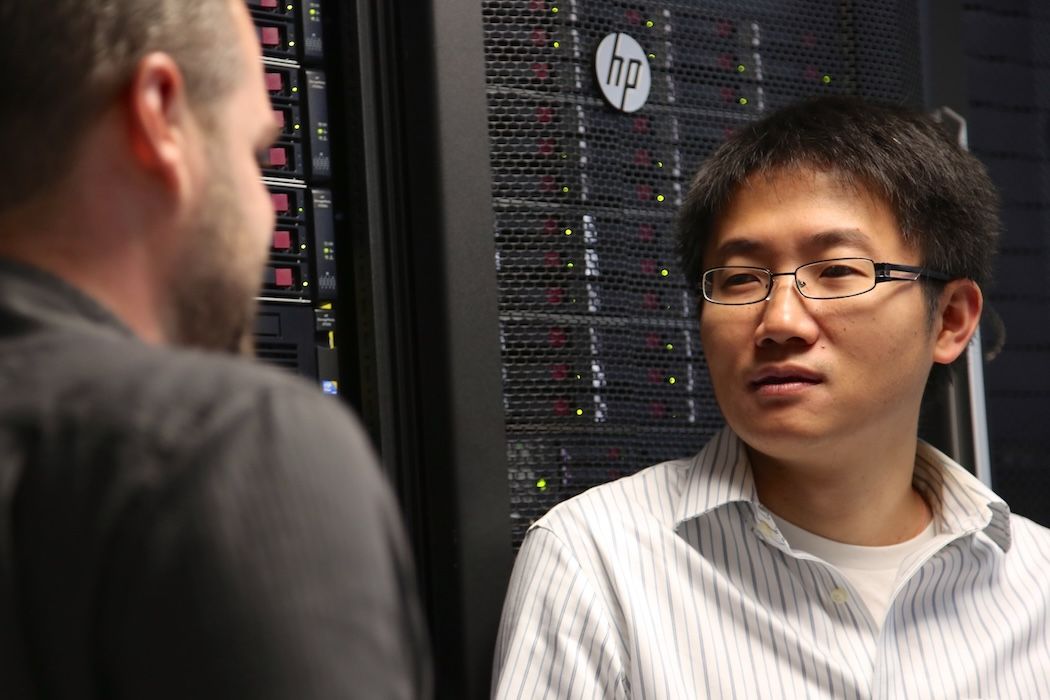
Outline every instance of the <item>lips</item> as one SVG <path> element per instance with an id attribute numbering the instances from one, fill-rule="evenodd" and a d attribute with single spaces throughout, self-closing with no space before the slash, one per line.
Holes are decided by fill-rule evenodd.
<path id="1" fill-rule="evenodd" d="M 787 393 L 804 389 L 823 382 L 824 378 L 822 374 L 807 368 L 795 365 L 777 365 L 763 367 L 752 374 L 748 381 L 749 387 L 753 390 L 766 394 L 772 394 Z"/>

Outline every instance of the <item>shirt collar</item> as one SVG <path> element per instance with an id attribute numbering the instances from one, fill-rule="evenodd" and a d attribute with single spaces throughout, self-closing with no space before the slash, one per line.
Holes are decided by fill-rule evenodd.
<path id="1" fill-rule="evenodd" d="M 937 529 L 940 534 L 965 534 L 982 531 L 1005 552 L 1011 545 L 1010 512 L 1007 504 L 970 473 L 934 447 L 920 440 L 917 450 L 913 484 L 926 498 L 938 521 Z M 719 431 L 693 459 L 677 505 L 675 527 L 733 502 L 749 503 L 760 525 L 771 518 L 759 501 L 745 444 L 727 427 Z"/>
<path id="2" fill-rule="evenodd" d="M 116 332 L 123 335 L 132 335 L 131 330 L 107 309 L 78 289 L 61 279 L 40 269 L 0 257 L 0 316 L 8 317 L 4 327 L 17 333 L 28 324 L 32 326 L 56 326 L 100 330 L 104 332 Z"/>

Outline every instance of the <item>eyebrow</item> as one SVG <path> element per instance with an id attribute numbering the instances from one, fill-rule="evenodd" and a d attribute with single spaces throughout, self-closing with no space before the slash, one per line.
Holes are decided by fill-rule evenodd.
<path id="1" fill-rule="evenodd" d="M 859 229 L 829 229 L 812 234 L 805 242 L 805 247 L 820 249 L 833 247 L 837 245 L 852 245 L 871 250 L 871 238 Z M 712 257 L 721 260 L 733 255 L 760 252 L 768 248 L 767 244 L 755 239 L 742 237 L 731 239 L 720 244 L 716 249 Z"/>

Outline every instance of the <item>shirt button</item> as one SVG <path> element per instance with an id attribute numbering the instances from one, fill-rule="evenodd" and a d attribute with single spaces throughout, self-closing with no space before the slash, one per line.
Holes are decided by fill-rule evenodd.
<path id="1" fill-rule="evenodd" d="M 831 592 L 831 600 L 837 604 L 843 604 L 848 600 L 849 596 L 846 590 L 840 587 L 835 587 Z"/>

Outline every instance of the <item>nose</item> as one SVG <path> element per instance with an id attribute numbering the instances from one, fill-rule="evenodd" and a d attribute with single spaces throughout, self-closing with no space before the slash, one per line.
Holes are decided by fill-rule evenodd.
<path id="1" fill-rule="evenodd" d="M 759 323 L 756 328 L 755 341 L 758 346 L 794 343 L 809 345 L 815 343 L 819 334 L 819 326 L 807 306 L 810 300 L 803 297 L 795 285 L 795 278 L 790 275 L 774 278 L 773 287 L 768 300 L 764 302 Z"/>

